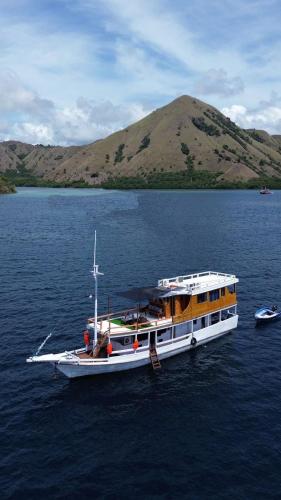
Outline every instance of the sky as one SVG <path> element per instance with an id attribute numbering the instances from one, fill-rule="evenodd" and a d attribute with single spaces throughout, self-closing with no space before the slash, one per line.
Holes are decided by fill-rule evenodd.
<path id="1" fill-rule="evenodd" d="M 183 94 L 192 95 L 216 107 L 244 128 L 264 129 L 270 133 L 281 134 L 281 67 L 280 63 L 281 45 L 281 0 L 35 0 L 0 0 L 0 140 L 14 139 L 30 143 L 72 145 L 92 142 L 132 123 Z"/>

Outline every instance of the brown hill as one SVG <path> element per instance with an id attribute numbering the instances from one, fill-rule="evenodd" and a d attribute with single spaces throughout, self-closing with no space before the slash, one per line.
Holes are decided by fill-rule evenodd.
<path id="1" fill-rule="evenodd" d="M 77 147 L 33 146 L 13 141 L 0 143 L 0 171 L 13 170 L 23 171 L 27 169 L 43 179 L 60 182 L 82 180 L 90 184 L 99 184 L 109 178 L 128 177 L 145 177 L 157 172 L 176 172 L 188 169 L 205 170 L 218 174 L 218 179 L 231 180 L 245 180 L 266 176 L 281 178 L 281 136 L 270 136 L 267 132 L 258 130 L 243 130 L 215 108 L 193 97 L 183 96 L 153 112 L 143 119 L 128 127 L 92 144 Z"/>

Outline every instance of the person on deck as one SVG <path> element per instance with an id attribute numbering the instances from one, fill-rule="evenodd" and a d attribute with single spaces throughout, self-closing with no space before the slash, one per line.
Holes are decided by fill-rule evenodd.
<path id="1" fill-rule="evenodd" d="M 84 337 L 84 341 L 86 349 L 86 351 L 87 353 L 90 349 L 90 334 L 88 330 L 85 330 L 83 335 Z"/>

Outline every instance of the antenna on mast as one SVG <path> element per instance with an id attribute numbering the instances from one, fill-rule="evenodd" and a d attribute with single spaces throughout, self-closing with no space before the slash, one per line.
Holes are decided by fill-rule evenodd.
<path id="1" fill-rule="evenodd" d="M 95 317 L 94 327 L 94 331 L 93 348 L 94 350 L 96 343 L 97 345 L 97 321 L 98 301 L 98 276 L 104 274 L 99 272 L 98 267 L 99 267 L 96 263 L 96 231 L 95 229 L 94 236 L 95 234 L 94 243 L 94 262 L 93 267 L 91 273 L 93 275 L 95 282 L 95 314 L 94 319 Z"/>

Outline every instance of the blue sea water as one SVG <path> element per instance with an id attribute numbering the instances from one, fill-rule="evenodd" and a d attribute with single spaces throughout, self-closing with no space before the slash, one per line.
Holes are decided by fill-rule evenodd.
<path id="1" fill-rule="evenodd" d="M 276 499 L 281 497 L 281 321 L 256 330 L 253 315 L 259 305 L 276 303 L 281 307 L 281 268 L 280 249 L 281 191 L 266 197 L 251 191 L 120 191 L 20 188 L 17 194 L 0 197 L 0 320 L 1 344 L 0 427 L 1 431 L 0 480 L 1 498 L 18 499 L 144 498 L 165 499 Z M 114 293 L 132 286 L 153 285 L 161 278 L 210 269 L 238 274 L 239 279 L 239 325 L 236 331 L 205 346 L 162 362 L 162 371 L 156 374 L 148 367 L 125 373 L 70 381 L 62 376 L 54 380 L 52 367 L 26 364 L 24 359 L 34 352 L 51 330 L 56 329 L 43 352 L 55 352 L 80 346 L 86 317 L 93 315 L 93 303 L 89 298 L 93 285 L 90 273 L 95 228 L 98 235 L 98 262 L 104 275 L 100 280 L 100 311 L 106 310 L 108 294 L 114 309 L 129 304 Z"/>

